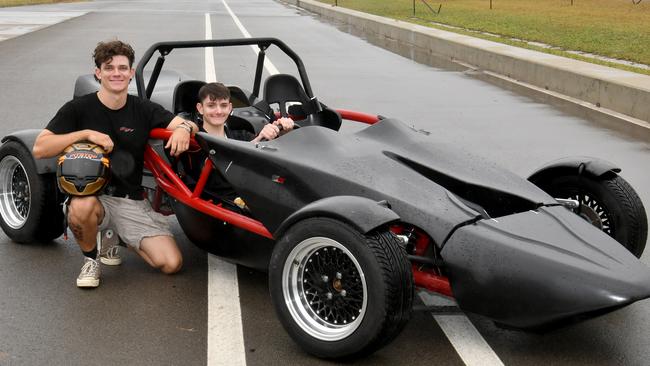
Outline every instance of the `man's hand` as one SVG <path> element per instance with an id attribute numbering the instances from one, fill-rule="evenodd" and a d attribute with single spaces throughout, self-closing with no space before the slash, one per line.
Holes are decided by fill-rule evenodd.
<path id="1" fill-rule="evenodd" d="M 170 149 L 170 154 L 173 156 L 177 156 L 188 150 L 191 136 L 192 133 L 198 132 L 198 127 L 194 122 L 186 120 L 180 117 L 176 116 L 172 120 L 167 126 L 167 130 L 172 130 L 173 132 L 165 147 Z"/>
<path id="2" fill-rule="evenodd" d="M 250 142 L 259 142 L 263 140 L 272 140 L 280 136 L 285 134 L 290 131 L 294 128 L 294 122 L 291 118 L 283 117 L 271 123 L 265 125 L 256 138 Z"/>
<path id="3" fill-rule="evenodd" d="M 279 136 L 280 130 L 280 129 L 277 125 L 273 124 L 266 124 L 255 139 L 254 139 L 250 142 L 259 142 L 263 140 L 272 140 Z"/>
<path id="4" fill-rule="evenodd" d="M 277 126 L 281 126 L 280 130 L 280 135 L 283 135 L 291 131 L 294 127 L 294 121 L 290 118 L 286 117 L 282 117 L 273 122 L 273 124 Z"/>
<path id="5" fill-rule="evenodd" d="M 108 154 L 113 150 L 114 144 L 112 140 L 109 135 L 99 132 L 92 130 L 86 130 L 87 136 L 87 140 L 102 147 Z"/>
<path id="6" fill-rule="evenodd" d="M 170 148 L 170 154 L 173 156 L 177 156 L 189 149 L 190 138 L 191 134 L 187 129 L 179 127 L 175 129 L 164 148 Z"/>

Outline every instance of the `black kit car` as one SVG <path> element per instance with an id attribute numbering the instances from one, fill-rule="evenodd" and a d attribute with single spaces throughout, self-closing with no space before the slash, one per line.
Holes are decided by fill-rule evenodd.
<path id="1" fill-rule="evenodd" d="M 555 161 L 523 179 L 482 158 L 469 155 L 456 146 L 395 119 L 326 107 L 315 97 L 300 57 L 280 40 L 268 38 L 155 43 L 145 54 L 136 69 L 137 94 L 155 100 L 184 117 L 196 119 L 197 90 L 204 82 L 161 69 L 167 56 L 176 48 L 259 46 L 252 92 L 231 85 L 234 108 L 228 127 L 256 132 L 275 115 L 292 116 L 300 127 L 278 139 L 257 144 L 218 138 L 200 132 L 193 140 L 191 151 L 174 160 L 161 148 L 168 131 L 154 130 L 145 153 L 145 185 L 155 210 L 174 214 L 189 239 L 206 250 L 239 264 L 269 271 L 269 286 L 276 313 L 290 336 L 308 352 L 322 358 L 357 357 L 375 351 L 395 338 L 410 318 L 416 287 L 454 298 L 461 310 L 479 314 L 511 328 L 542 329 L 604 314 L 650 296 L 650 271 L 639 259 L 647 240 L 647 219 L 642 202 L 615 165 L 595 158 L 577 157 Z M 18 242 L 49 241 L 62 234 L 60 207 L 63 198 L 55 186 L 56 159 L 35 160 L 30 153 L 39 130 L 25 130 L 4 137 L 0 149 L 0 225 L 11 239 Z M 263 65 L 268 47 L 276 47 L 296 63 L 298 78 L 284 73 L 267 77 L 262 90 Z M 230 184 L 246 204 L 243 208 L 219 197 L 210 197 L 206 183 L 211 174 L 218 174 Z M 79 96 L 98 89 L 90 75 L 78 78 L 74 95 Z M 338 132 L 343 119 L 370 124 L 354 133 Z M 187 165 L 193 153 L 206 163 L 193 174 Z M 143 71 L 155 52 L 160 54 L 152 71 Z"/>

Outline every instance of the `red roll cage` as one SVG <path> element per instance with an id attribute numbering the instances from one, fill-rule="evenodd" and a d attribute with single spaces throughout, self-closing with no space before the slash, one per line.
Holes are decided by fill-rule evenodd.
<path id="1" fill-rule="evenodd" d="M 268 230 L 261 222 L 223 207 L 221 203 L 216 203 L 200 198 L 209 176 L 214 168 L 211 160 L 207 158 L 196 185 L 192 191 L 181 179 L 172 168 L 170 164 L 153 149 L 151 145 L 146 146 L 144 159 L 146 168 L 150 170 L 157 183 L 157 188 L 153 200 L 152 205 L 155 210 L 159 211 L 162 204 L 162 190 L 171 197 L 196 210 L 227 223 L 270 239 L 274 239 L 273 235 Z M 449 281 L 446 277 L 437 273 L 432 269 L 423 267 L 418 263 L 413 263 L 412 269 L 415 285 L 449 297 L 453 297 Z M 341 109 L 336 111 L 341 115 L 342 119 L 369 124 L 374 124 L 380 120 L 379 116 Z M 424 256 L 431 243 L 431 238 L 419 229 L 415 247 L 415 256 Z M 167 140 L 171 135 L 173 131 L 162 129 L 154 129 L 149 136 L 153 139 Z M 193 137 L 190 144 L 191 149 L 201 148 Z M 398 235 L 403 229 L 399 224 L 391 228 Z"/>

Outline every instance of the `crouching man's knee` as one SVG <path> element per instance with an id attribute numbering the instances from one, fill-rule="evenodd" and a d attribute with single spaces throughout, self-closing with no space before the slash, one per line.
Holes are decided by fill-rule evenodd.
<path id="1" fill-rule="evenodd" d="M 68 222 L 73 225 L 99 225 L 103 213 L 101 204 L 97 198 L 93 196 L 87 196 L 85 197 L 73 197 L 69 203 L 67 211 Z"/>
<path id="2" fill-rule="evenodd" d="M 166 274 L 173 274 L 178 272 L 182 267 L 183 262 L 182 255 L 175 241 L 172 236 L 160 235 L 162 236 L 149 237 L 142 239 L 138 253 L 153 267 Z"/>
<path id="3" fill-rule="evenodd" d="M 182 262 L 182 257 L 180 255 L 171 258 L 167 258 L 167 259 L 159 269 L 164 273 L 167 274 L 173 274 L 179 272 L 182 267 L 183 261 Z"/>

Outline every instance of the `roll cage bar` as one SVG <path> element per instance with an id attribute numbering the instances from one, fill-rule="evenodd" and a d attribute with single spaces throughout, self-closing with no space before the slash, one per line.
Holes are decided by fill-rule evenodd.
<path id="1" fill-rule="evenodd" d="M 137 66 L 135 75 L 138 97 L 145 99 L 150 99 L 166 57 L 175 48 L 195 48 L 257 45 L 259 49 L 256 68 L 252 99 L 259 97 L 264 62 L 267 48 L 274 44 L 296 63 L 303 87 L 308 97 L 315 100 L 303 63 L 297 54 L 283 42 L 274 38 L 247 38 L 237 39 L 160 42 L 153 45 L 146 51 Z M 202 200 L 201 195 L 209 175 L 214 168 L 210 160 L 206 160 L 196 187 L 191 191 L 175 173 L 168 162 L 158 155 L 150 144 L 145 147 L 145 167 L 151 171 L 157 182 L 158 187 L 174 198 L 194 209 L 248 231 L 270 239 L 274 239 L 272 235 L 262 223 L 250 217 L 236 213 L 210 201 Z M 424 247 L 430 244 L 423 242 L 417 255 L 408 257 L 414 262 L 412 266 L 415 285 L 453 298 L 448 278 L 421 268 L 417 262 L 424 259 L 427 264 L 429 259 L 423 257 Z M 374 124 L 385 117 L 346 110 L 339 109 L 335 110 L 345 119 L 370 124 Z M 144 69 L 157 50 L 160 54 L 156 62 L 148 83 L 145 87 Z M 173 131 L 155 128 L 151 133 L 152 138 L 167 140 Z M 156 210 L 160 209 L 162 197 L 161 193 L 157 188 L 153 205 Z M 198 149 L 200 144 L 192 137 L 191 146 Z"/>
<path id="2" fill-rule="evenodd" d="M 144 54 L 138 63 L 135 75 L 138 97 L 145 99 L 150 99 L 166 57 L 173 49 L 188 48 L 227 47 L 238 46 L 257 45 L 259 49 L 255 74 L 253 90 L 252 94 L 256 99 L 259 95 L 264 62 L 266 55 L 266 51 L 271 45 L 275 45 L 289 57 L 296 64 L 301 81 L 304 89 L 309 98 L 314 97 L 303 62 L 295 52 L 283 42 L 275 38 L 243 38 L 241 39 L 203 40 L 189 41 L 177 41 L 161 42 L 153 44 Z M 144 69 L 151 59 L 156 51 L 160 52 L 148 83 L 145 88 L 144 75 Z"/>

